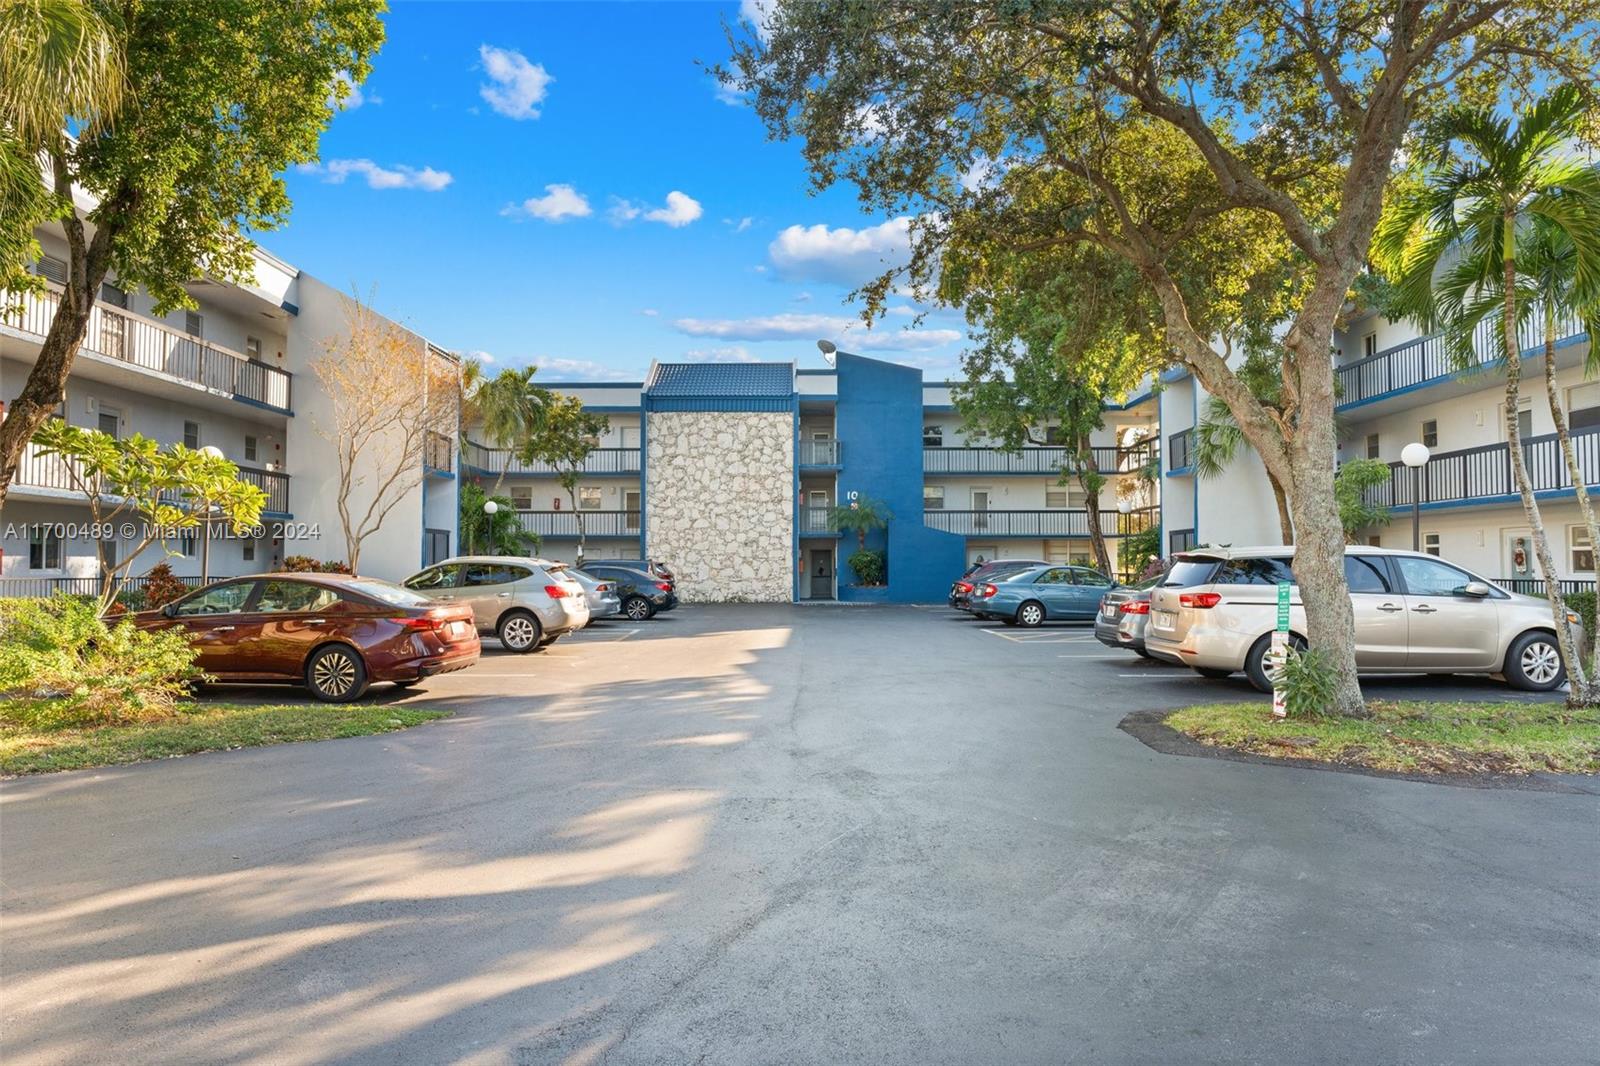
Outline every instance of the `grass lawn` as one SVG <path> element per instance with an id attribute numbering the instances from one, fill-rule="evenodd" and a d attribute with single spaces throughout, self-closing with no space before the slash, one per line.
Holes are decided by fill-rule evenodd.
<path id="1" fill-rule="evenodd" d="M 1256 703 L 1207 704 L 1180 709 L 1164 719 L 1167 725 L 1208 745 L 1226 747 L 1270 757 L 1295 758 L 1413 773 L 1459 773 L 1600 772 L 1600 711 L 1570 709 L 1561 704 L 1398 702 L 1370 701 L 1371 717 L 1365 720 L 1322 716 L 1275 719 L 1268 704 Z"/>
<path id="2" fill-rule="evenodd" d="M 6 720 L 4 704 L 0 704 L 0 775 L 41 773 L 127 763 L 209 751 L 390 732 L 447 716 L 450 712 L 417 710 L 394 706 L 353 704 L 256 705 L 198 702 L 184 706 L 175 717 L 148 724 L 78 728 L 45 729 L 22 726 Z"/>

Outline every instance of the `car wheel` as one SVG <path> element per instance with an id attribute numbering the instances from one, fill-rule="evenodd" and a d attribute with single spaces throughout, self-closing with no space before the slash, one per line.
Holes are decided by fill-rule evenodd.
<path id="1" fill-rule="evenodd" d="M 515 611 L 508 613 L 501 618 L 496 629 L 496 635 L 502 645 L 509 651 L 520 654 L 530 652 L 538 646 L 542 638 L 542 629 L 537 618 L 524 611 Z"/>
<path id="2" fill-rule="evenodd" d="M 1260 638 L 1247 653 L 1244 665 L 1244 671 L 1252 684 L 1258 691 L 1270 693 L 1273 689 L 1272 678 L 1267 668 L 1266 658 L 1271 648 L 1271 633 Z M 1305 639 L 1299 635 L 1290 633 L 1289 638 L 1289 645 L 1297 651 L 1304 651 L 1307 646 Z"/>
<path id="3" fill-rule="evenodd" d="M 1196 667 L 1195 670 L 1201 676 L 1210 679 L 1226 679 L 1232 675 L 1232 671 L 1218 668 L 1212 668 Z"/>
<path id="4" fill-rule="evenodd" d="M 359 654 L 350 647 L 336 644 L 323 647 L 312 655 L 306 666 L 305 676 L 307 685 L 317 699 L 328 702 L 348 702 L 359 698 L 368 688 L 367 671 Z"/>
<path id="5" fill-rule="evenodd" d="M 641 621 L 649 619 L 653 612 L 652 606 L 647 599 L 641 596 L 635 596 L 629 598 L 623 605 L 624 612 L 631 621 Z"/>
<path id="6" fill-rule="evenodd" d="M 1021 605 L 1016 612 L 1015 623 L 1027 627 L 1036 627 L 1041 625 L 1045 619 L 1045 610 L 1042 604 L 1035 601 L 1028 601 Z"/>
<path id="7" fill-rule="evenodd" d="M 1504 674 L 1509 684 L 1518 689 L 1533 691 L 1551 691 L 1566 682 L 1566 672 L 1561 659 L 1557 639 L 1550 633 L 1535 631 L 1524 634 L 1513 643 L 1506 658 Z"/>

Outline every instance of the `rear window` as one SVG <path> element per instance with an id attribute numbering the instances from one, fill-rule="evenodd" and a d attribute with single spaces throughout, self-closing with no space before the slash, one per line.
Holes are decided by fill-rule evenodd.
<path id="1" fill-rule="evenodd" d="M 1189 587 L 1209 582 L 1217 569 L 1218 561 L 1213 559 L 1177 559 L 1160 581 L 1161 587 Z"/>
<path id="2" fill-rule="evenodd" d="M 396 585 L 373 579 L 352 579 L 341 583 L 344 587 L 359 594 L 389 605 L 403 607 L 414 607 L 427 606 L 433 603 L 431 599 Z"/>
<path id="3" fill-rule="evenodd" d="M 1245 558 L 1228 560 L 1221 567 L 1214 583 L 1236 585 L 1275 585 L 1281 583 L 1295 583 L 1288 558 Z"/>

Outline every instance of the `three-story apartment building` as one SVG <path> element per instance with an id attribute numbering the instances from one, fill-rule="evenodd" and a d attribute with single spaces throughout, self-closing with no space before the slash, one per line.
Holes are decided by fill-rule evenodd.
<path id="1" fill-rule="evenodd" d="M 260 249 L 256 252 L 254 280 L 241 285 L 203 277 L 188 286 L 199 307 L 155 317 L 149 294 L 109 281 L 102 287 L 58 417 L 117 436 L 140 434 L 162 443 L 217 448 L 268 495 L 259 537 L 189 534 L 146 550 L 129 571 L 139 576 L 163 560 L 185 579 L 271 571 L 291 554 L 342 560 L 345 548 L 335 502 L 338 473 L 325 432 L 332 424 L 332 402 L 310 367 L 346 330 L 350 297 Z M 88 525 L 88 507 L 59 458 L 40 455 L 30 444 L 13 481 L 0 521 L 0 595 L 41 594 L 57 588 L 86 593 L 98 587 L 101 554 L 81 529 Z M 364 547 L 362 572 L 395 579 L 453 551 L 457 524 L 455 440 L 443 435 L 428 446 L 415 485 Z M 66 248 L 58 226 L 38 232 L 43 254 L 35 268 L 48 286 L 44 294 L 23 296 L 14 312 L 0 319 L 0 401 L 20 393 L 50 324 L 65 277 Z M 108 560 L 122 560 L 136 542 L 113 530 L 103 547 Z M 457 359 L 413 333 L 407 335 L 432 358 L 453 367 Z M 358 504 L 377 480 L 370 477 L 354 491 Z"/>

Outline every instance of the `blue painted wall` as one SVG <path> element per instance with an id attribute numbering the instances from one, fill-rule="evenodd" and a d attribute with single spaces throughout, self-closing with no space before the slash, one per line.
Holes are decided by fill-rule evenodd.
<path id="1" fill-rule="evenodd" d="M 838 477 L 839 504 L 848 504 L 851 492 L 885 501 L 893 516 L 886 533 L 880 530 L 868 536 L 868 548 L 888 548 L 889 585 L 887 589 L 851 589 L 856 579 L 845 560 L 858 548 L 854 534 L 847 533 L 839 539 L 839 599 L 898 602 L 942 602 L 947 597 L 951 581 L 965 569 L 965 538 L 929 528 L 923 524 L 922 434 L 924 413 L 920 370 L 841 352 L 837 353 L 838 397 L 835 410 L 836 430 L 842 449 L 843 464 Z"/>

